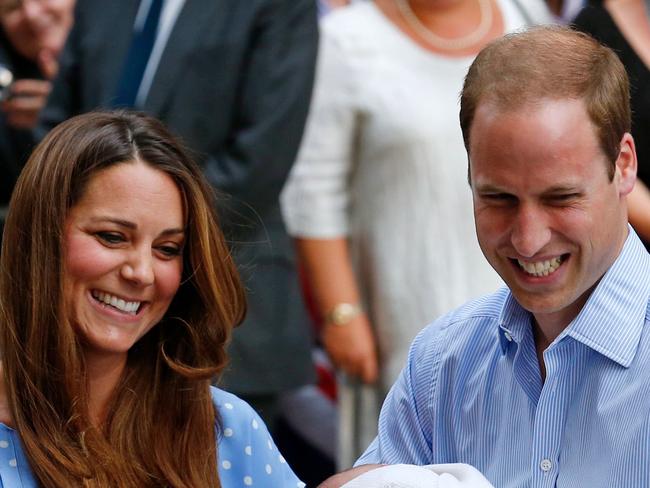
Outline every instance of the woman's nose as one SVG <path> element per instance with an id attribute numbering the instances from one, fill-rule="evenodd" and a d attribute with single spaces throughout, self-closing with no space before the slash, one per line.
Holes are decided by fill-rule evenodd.
<path id="1" fill-rule="evenodd" d="M 129 255 L 121 270 L 122 276 L 126 279 L 141 286 L 145 286 L 153 284 L 154 280 L 153 261 L 153 257 L 150 251 L 136 251 Z"/>

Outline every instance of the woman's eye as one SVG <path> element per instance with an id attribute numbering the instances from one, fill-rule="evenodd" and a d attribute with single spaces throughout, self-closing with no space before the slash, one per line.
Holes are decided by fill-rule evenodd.
<path id="1" fill-rule="evenodd" d="M 164 255 L 168 257 L 173 257 L 178 256 L 182 254 L 182 248 L 178 246 L 172 245 L 163 245 L 158 247 L 158 250 Z"/>
<path id="2" fill-rule="evenodd" d="M 106 243 L 111 244 L 118 244 L 124 242 L 124 238 L 121 234 L 113 232 L 106 232 L 102 231 L 95 234 L 99 239 Z"/>

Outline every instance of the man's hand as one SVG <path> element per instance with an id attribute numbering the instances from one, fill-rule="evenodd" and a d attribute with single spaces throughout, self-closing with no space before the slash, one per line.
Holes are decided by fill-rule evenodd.
<path id="1" fill-rule="evenodd" d="M 14 128 L 23 129 L 33 129 L 37 124 L 40 112 L 44 107 L 51 89 L 51 85 L 50 81 L 29 79 L 19 79 L 13 83 L 10 89 L 11 97 L 0 104 L 0 108 L 6 115 L 8 124 Z"/>
<path id="2" fill-rule="evenodd" d="M 46 80 L 53 80 L 58 72 L 59 66 L 57 55 L 51 50 L 44 49 L 39 52 L 37 61 L 40 70 L 42 74 Z"/>
<path id="3" fill-rule="evenodd" d="M 382 467 L 384 465 L 378 464 L 370 464 L 356 467 L 333 476 L 329 478 L 319 485 L 317 488 L 338 488 L 342 486 L 346 483 L 368 471 Z"/>
<path id="4" fill-rule="evenodd" d="M 374 383 L 378 377 L 378 365 L 377 350 L 373 333 L 366 314 L 361 314 L 346 324 L 341 326 L 332 324 L 325 325 L 322 332 L 322 341 L 334 365 L 351 376 L 360 378 L 364 383 Z"/>

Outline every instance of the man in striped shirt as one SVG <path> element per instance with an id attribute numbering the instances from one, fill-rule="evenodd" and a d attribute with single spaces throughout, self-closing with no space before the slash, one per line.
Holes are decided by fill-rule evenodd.
<path id="1" fill-rule="evenodd" d="M 637 160 L 630 128 L 629 88 L 626 73 L 615 54 L 586 36 L 566 28 L 538 28 L 499 39 L 482 51 L 469 69 L 461 99 L 461 124 L 468 153 L 478 239 L 484 254 L 508 286 L 493 295 L 474 301 L 444 316 L 422 331 L 412 344 L 407 365 L 385 401 L 379 424 L 379 435 L 357 462 L 358 467 L 326 482 L 323 486 L 335 487 L 379 464 L 412 464 L 467 463 L 476 467 L 497 487 L 650 487 L 650 332 L 648 314 L 650 290 L 650 257 L 627 221 L 626 196 L 631 192 L 636 178 Z"/>

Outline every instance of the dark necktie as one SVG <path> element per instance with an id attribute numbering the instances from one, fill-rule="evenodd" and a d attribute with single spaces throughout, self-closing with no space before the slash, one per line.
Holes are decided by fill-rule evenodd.
<path id="1" fill-rule="evenodd" d="M 116 95 L 112 105 L 115 107 L 134 107 L 136 98 L 156 37 L 163 0 L 151 0 L 151 4 L 144 23 L 141 30 L 134 31 L 128 53 L 125 60 L 121 77 L 117 87 Z"/>

